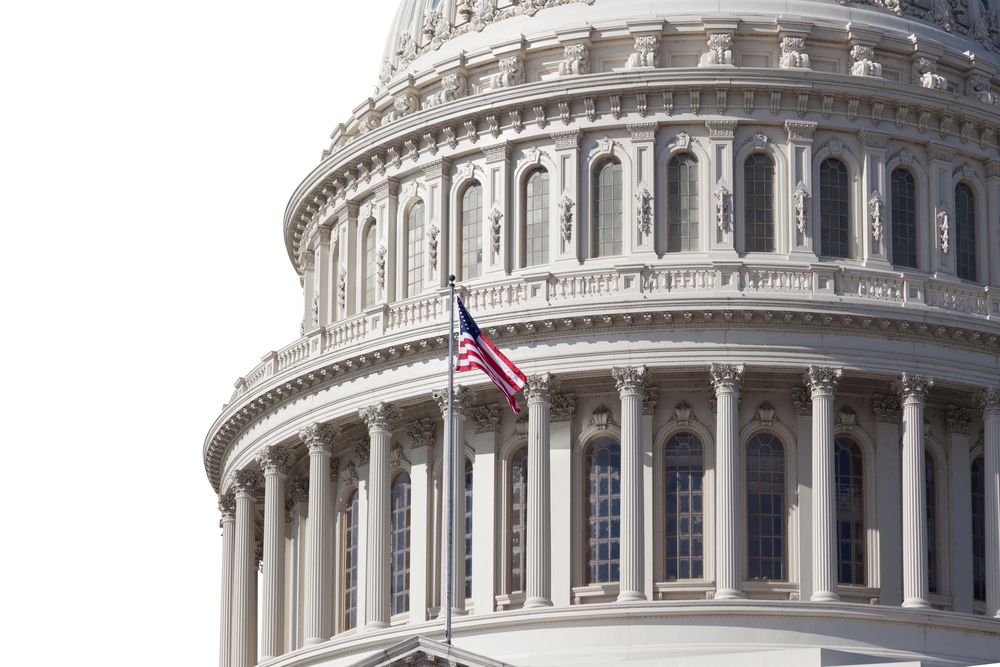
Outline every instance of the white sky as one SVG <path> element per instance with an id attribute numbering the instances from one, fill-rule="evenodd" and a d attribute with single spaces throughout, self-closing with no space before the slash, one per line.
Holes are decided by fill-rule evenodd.
<path id="1" fill-rule="evenodd" d="M 216 500 L 203 472 L 203 439 L 238 377 L 247 373 L 263 355 L 296 339 L 302 310 L 299 282 L 285 254 L 281 234 L 283 209 L 297 184 L 316 164 L 333 128 L 373 91 L 384 41 L 398 0 L 304 2 L 175 2 L 160 4 L 132 2 L 6 2 L 0 10 L 0 210 L 4 361 L 2 525 L 0 548 L 0 594 L 6 664 L 209 665 L 217 664 L 220 546 Z"/>

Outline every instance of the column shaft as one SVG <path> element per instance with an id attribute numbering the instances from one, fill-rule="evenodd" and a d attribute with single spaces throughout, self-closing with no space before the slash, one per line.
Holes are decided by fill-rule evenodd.
<path id="1" fill-rule="evenodd" d="M 981 391 L 979 395 L 979 401 L 983 411 L 984 431 L 984 459 L 986 480 L 985 499 L 985 538 L 986 616 L 1000 618 L 1000 389 L 989 388 Z"/>
<path id="2" fill-rule="evenodd" d="M 740 476 L 738 468 L 739 457 L 738 404 L 744 370 L 743 366 L 713 364 L 711 368 L 712 381 L 716 392 L 717 404 L 716 518 L 716 587 L 715 600 L 742 599 L 739 562 L 740 546 L 740 520 L 738 488 Z"/>
<path id="3" fill-rule="evenodd" d="M 256 627 L 256 593 L 257 571 L 255 555 L 255 502 L 254 491 L 257 485 L 257 473 L 250 471 L 241 471 L 235 475 L 236 501 L 233 587 L 232 610 L 232 638 L 231 667 L 252 667 L 257 664 Z"/>
<path id="4" fill-rule="evenodd" d="M 648 380 L 648 375 L 645 367 L 613 368 L 613 375 L 617 381 L 622 405 L 621 482 L 620 539 L 620 584 L 618 602 L 645 600 L 643 581 L 644 575 L 644 504 L 642 459 L 643 447 L 642 432 L 643 404 L 643 390 Z"/>
<path id="5" fill-rule="evenodd" d="M 304 624 L 305 632 L 305 646 L 325 642 L 331 635 L 331 624 L 329 598 L 333 595 L 332 574 L 332 560 L 329 548 L 331 529 L 329 486 L 331 454 L 331 439 L 338 436 L 341 431 L 329 425 L 314 424 L 300 432 L 299 436 L 309 447 L 309 514 L 306 539 L 305 614 Z"/>
<path id="6" fill-rule="evenodd" d="M 812 601 L 827 602 L 840 600 L 837 593 L 836 516 L 834 476 L 833 399 L 837 384 L 842 373 L 839 369 L 811 367 L 803 379 L 811 388 L 812 412 L 812 454 L 813 513 L 812 517 L 813 581 Z"/>
<path id="7" fill-rule="evenodd" d="M 928 594 L 927 539 L 926 520 L 924 430 L 924 401 L 933 381 L 919 377 L 904 374 L 894 382 L 901 399 L 902 413 L 902 441 L 903 579 L 903 607 L 929 609 Z"/>
<path id="8" fill-rule="evenodd" d="M 551 394 L 558 389 L 558 382 L 551 374 L 528 377 L 526 392 L 529 412 L 528 429 L 528 452 L 526 564 L 526 591 L 525 608 L 551 606 L 551 537 L 550 522 L 551 518 L 550 471 L 550 408 Z"/>
<path id="9" fill-rule="evenodd" d="M 390 536 L 390 454 L 392 433 L 391 429 L 398 415 L 395 406 L 379 403 L 360 411 L 361 417 L 366 421 L 369 431 L 370 460 L 369 464 L 366 568 L 364 585 L 366 602 L 365 617 L 365 630 L 388 627 L 390 618 Z"/>
<path id="10" fill-rule="evenodd" d="M 223 541 L 222 548 L 221 603 L 220 635 L 220 667 L 230 667 L 231 661 L 231 648 L 232 608 L 235 531 L 235 499 L 231 496 L 219 496 L 219 505 L 222 516 L 221 524 Z"/>
<path id="11" fill-rule="evenodd" d="M 283 655 L 285 586 L 285 488 L 288 454 L 282 446 L 267 447 L 257 459 L 265 473 L 265 498 L 263 554 L 263 593 L 262 618 L 261 659 L 268 659 Z"/>

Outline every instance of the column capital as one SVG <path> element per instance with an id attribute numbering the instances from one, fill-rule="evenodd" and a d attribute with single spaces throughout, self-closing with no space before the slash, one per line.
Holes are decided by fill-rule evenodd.
<path id="1" fill-rule="evenodd" d="M 616 381 L 618 390 L 621 397 L 631 394 L 633 395 L 637 394 L 641 395 L 648 383 L 648 370 L 646 366 L 642 365 L 636 366 L 612 367 L 612 375 Z"/>
<path id="2" fill-rule="evenodd" d="M 711 382 L 717 396 L 724 393 L 740 394 L 742 387 L 745 368 L 744 364 L 715 364 L 713 363 L 710 368 Z"/>
<path id="3" fill-rule="evenodd" d="M 454 389 L 453 402 L 453 410 L 455 415 L 463 416 L 467 416 L 472 404 L 476 397 L 476 393 L 472 389 L 457 384 Z M 446 388 L 432 393 L 432 396 L 437 403 L 443 418 L 447 419 L 448 403 L 448 390 Z"/>
<path id="4" fill-rule="evenodd" d="M 871 404 L 872 412 L 874 420 L 878 423 L 900 424 L 900 404 L 898 396 L 887 396 L 874 394 Z"/>
<path id="5" fill-rule="evenodd" d="M 392 404 L 379 402 L 367 407 L 359 409 L 359 415 L 366 424 L 371 433 L 378 431 L 391 431 L 398 420 L 399 416 L 399 410 Z"/>
<path id="6" fill-rule="evenodd" d="M 302 442 L 306 444 L 310 452 L 317 451 L 323 451 L 330 452 L 332 448 L 332 441 L 341 435 L 341 429 L 332 424 L 323 424 L 318 422 L 309 425 L 299 431 L 298 436 Z"/>
<path id="7" fill-rule="evenodd" d="M 257 471 L 251 470 L 242 470 L 233 473 L 230 479 L 230 485 L 234 488 L 236 498 L 250 496 L 254 495 L 260 484 L 260 475 Z"/>
<path id="8" fill-rule="evenodd" d="M 550 411 L 550 423 L 567 422 L 571 422 L 575 416 L 576 404 L 576 396 L 572 393 L 567 394 L 556 394 L 552 395 L 552 401 Z"/>
<path id="9" fill-rule="evenodd" d="M 367 438 L 362 438 L 354 442 L 354 447 L 355 453 L 359 460 L 359 466 L 369 465 L 370 455 L 370 440 Z"/>
<path id="10" fill-rule="evenodd" d="M 958 435 L 969 435 L 973 413 L 969 410 L 952 405 L 948 405 L 945 412 L 945 429 L 947 433 Z"/>
<path id="11" fill-rule="evenodd" d="M 411 442 L 411 449 L 430 447 L 434 445 L 436 429 L 436 423 L 428 417 L 406 425 L 405 430 Z"/>
<path id="12" fill-rule="evenodd" d="M 647 387 L 644 390 L 642 401 L 644 416 L 652 416 L 655 414 L 655 410 L 658 400 L 658 387 Z"/>
<path id="13" fill-rule="evenodd" d="M 832 396 L 836 392 L 839 381 L 843 374 L 842 369 L 830 367 L 809 366 L 806 372 L 803 376 L 803 381 L 811 391 L 811 396 L 814 398 L 819 395 L 826 396 Z"/>
<path id="14" fill-rule="evenodd" d="M 812 414 L 812 399 L 811 392 L 805 388 L 801 387 L 793 387 L 791 397 L 793 408 L 797 416 L 802 417 L 810 417 Z"/>
<path id="15" fill-rule="evenodd" d="M 984 417 L 996 417 L 1000 416 L 1000 388 L 992 387 L 980 388 L 976 395 L 976 401 Z"/>
<path id="16" fill-rule="evenodd" d="M 283 475 L 287 473 L 289 467 L 291 456 L 285 447 L 281 446 L 267 446 L 255 458 L 266 476 L 276 474 Z"/>
<path id="17" fill-rule="evenodd" d="M 497 404 L 480 407 L 472 410 L 472 418 L 476 426 L 475 434 L 494 433 L 499 433 L 502 419 L 501 407 Z"/>
<path id="18" fill-rule="evenodd" d="M 218 497 L 218 508 L 222 516 L 222 521 L 234 521 L 235 519 L 236 508 L 235 497 L 232 493 L 228 494 L 220 494 Z"/>
<path id="19" fill-rule="evenodd" d="M 526 385 L 524 389 L 525 396 L 529 405 L 540 403 L 551 403 L 552 396 L 559 388 L 560 382 L 554 375 L 547 373 L 543 374 L 528 376 Z"/>
<path id="20" fill-rule="evenodd" d="M 923 404 L 929 391 L 933 387 L 934 381 L 921 375 L 902 373 L 899 377 L 894 379 L 892 383 L 892 387 L 899 397 L 902 403 L 913 401 Z"/>

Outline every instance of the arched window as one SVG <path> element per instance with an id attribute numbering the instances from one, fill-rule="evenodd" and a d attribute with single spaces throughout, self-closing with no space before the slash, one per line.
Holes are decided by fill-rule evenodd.
<path id="1" fill-rule="evenodd" d="M 747 158 L 744 165 L 744 218 L 745 252 L 775 252 L 774 199 L 774 163 L 770 156 L 760 153 L 754 153 Z"/>
<path id="2" fill-rule="evenodd" d="M 925 450 L 925 492 L 928 556 L 928 584 L 930 593 L 937 593 L 937 547 L 936 520 L 936 478 L 935 461 L 930 451 Z"/>
<path id="3" fill-rule="evenodd" d="M 409 611 L 410 542 L 411 482 L 407 472 L 399 472 L 392 481 L 391 490 L 391 614 L 397 614 Z"/>
<path id="4" fill-rule="evenodd" d="M 964 183 L 959 183 L 955 190 L 955 243 L 957 263 L 957 273 L 959 278 L 971 281 L 977 281 L 975 226 L 975 197 L 970 187 Z"/>
<path id="5" fill-rule="evenodd" d="M 461 280 L 473 279 L 482 276 L 482 236 L 483 206 L 483 189 L 480 183 L 472 183 L 465 189 L 461 202 Z"/>
<path id="6" fill-rule="evenodd" d="M 699 209 L 698 162 L 694 155 L 684 153 L 673 156 L 668 163 L 667 179 L 668 204 L 667 208 L 668 230 L 668 252 L 699 251 Z"/>
<path id="7" fill-rule="evenodd" d="M 593 171 L 593 228 L 592 257 L 614 256 L 622 254 L 623 244 L 623 174 L 620 161 L 611 156 L 598 162 Z"/>
<path id="8" fill-rule="evenodd" d="M 349 630 L 357 627 L 358 593 L 358 540 L 359 518 L 359 495 L 356 488 L 349 496 L 345 505 L 343 541 L 344 549 L 344 631 Z"/>
<path id="9" fill-rule="evenodd" d="M 377 297 L 377 260 L 376 251 L 377 229 L 376 224 L 372 223 L 368 228 L 365 237 L 365 278 L 364 307 L 368 307 L 374 305 Z"/>
<path id="10" fill-rule="evenodd" d="M 407 247 L 407 287 L 406 296 L 411 297 L 420 294 L 423 288 L 424 260 L 424 219 L 425 207 L 422 200 L 418 200 L 409 208 L 406 225 Z"/>
<path id="11" fill-rule="evenodd" d="M 549 263 L 549 175 L 545 169 L 537 169 L 530 174 L 524 183 L 524 223 L 523 266 L 529 267 Z"/>
<path id="12" fill-rule="evenodd" d="M 586 478 L 587 502 L 585 506 L 589 528 L 588 583 L 606 583 L 619 581 L 620 520 L 621 450 L 618 440 L 609 436 L 601 436 L 593 441 L 587 449 L 586 460 Z"/>
<path id="13" fill-rule="evenodd" d="M 464 493 L 465 507 L 464 513 L 465 533 L 465 596 L 467 600 L 472 597 L 472 552 L 473 542 L 472 538 L 473 518 L 473 473 L 472 462 L 466 458 L 465 467 L 465 489 Z"/>
<path id="14" fill-rule="evenodd" d="M 840 159 L 830 158 L 822 162 L 820 168 L 820 220 L 821 254 L 825 256 L 847 258 L 849 253 L 849 193 L 847 168 Z"/>
<path id="15" fill-rule="evenodd" d="M 520 448 L 511 458 L 509 495 L 510 501 L 510 583 L 510 592 L 525 591 L 525 551 L 527 532 L 527 478 L 528 474 L 527 463 L 527 446 Z"/>
<path id="16" fill-rule="evenodd" d="M 666 580 L 704 579 L 704 511 L 703 507 L 704 463 L 703 445 L 695 434 L 686 431 L 674 434 L 667 440 L 664 450 L 665 472 L 665 498 Z"/>
<path id="17" fill-rule="evenodd" d="M 891 176 L 891 191 L 892 261 L 894 265 L 909 268 L 917 268 L 917 205 L 915 179 L 909 171 L 901 168 L 895 168 Z"/>
<path id="18" fill-rule="evenodd" d="M 834 451 L 835 491 L 836 495 L 836 529 L 838 564 L 838 583 L 850 585 L 865 585 L 865 545 L 866 539 L 864 513 L 863 458 L 860 446 L 851 438 L 844 436 L 835 438 Z"/>
<path id="19" fill-rule="evenodd" d="M 772 433 L 761 432 L 753 436 L 748 443 L 746 460 L 748 540 L 748 579 L 753 580 L 783 580 L 787 578 L 785 563 L 786 541 L 785 518 L 785 457 L 784 446 L 778 437 Z"/>
<path id="20" fill-rule="evenodd" d="M 972 536 L 974 599 L 980 601 L 986 601 L 986 514 L 985 510 L 986 488 L 985 462 L 983 456 L 979 456 L 973 461 L 971 470 Z"/>

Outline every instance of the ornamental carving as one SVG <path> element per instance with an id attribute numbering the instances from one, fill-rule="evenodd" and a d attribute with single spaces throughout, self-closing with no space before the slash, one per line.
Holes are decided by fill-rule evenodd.
<path id="1" fill-rule="evenodd" d="M 612 375 L 616 381 L 616 386 L 622 398 L 629 394 L 641 394 L 648 383 L 649 377 L 648 369 L 644 366 L 626 366 L 612 368 Z"/>
<path id="2" fill-rule="evenodd" d="M 654 35 L 648 35 L 646 36 L 636 36 L 634 44 L 634 53 L 630 55 L 626 65 L 626 69 L 658 68 L 660 63 L 659 50 L 659 39 Z"/>
<path id="3" fill-rule="evenodd" d="M 339 306 L 342 310 L 346 308 L 346 281 L 348 272 L 346 268 L 341 268 L 339 273 L 338 286 L 338 302 Z"/>
<path id="4" fill-rule="evenodd" d="M 517 56 L 511 56 L 499 59 L 499 65 L 500 73 L 492 75 L 490 79 L 490 87 L 493 89 L 508 88 L 524 84 L 526 79 L 523 59 Z"/>
<path id="5" fill-rule="evenodd" d="M 966 81 L 966 95 L 989 105 L 995 105 L 999 102 L 997 95 L 991 92 L 991 82 L 989 78 L 981 74 L 974 74 Z"/>
<path id="6" fill-rule="evenodd" d="M 260 485 L 260 475 L 257 471 L 251 470 L 242 470 L 234 473 L 230 479 L 230 485 L 234 490 L 237 497 L 248 495 L 253 496 Z"/>
<path id="7" fill-rule="evenodd" d="M 643 190 L 635 195 L 637 202 L 637 218 L 639 234 L 647 236 L 651 234 L 652 228 L 652 196 L 646 187 L 642 189 Z"/>
<path id="8" fill-rule="evenodd" d="M 743 382 L 743 377 L 745 369 L 744 365 L 722 364 L 712 364 L 710 370 L 711 382 L 716 394 L 725 393 L 734 393 L 738 395 L 741 391 Z"/>
<path id="9" fill-rule="evenodd" d="M 766 401 L 757 408 L 754 420 L 761 422 L 762 425 L 767 426 L 771 426 L 774 421 L 778 421 L 775 416 L 775 409 L 773 405 Z"/>
<path id="10" fill-rule="evenodd" d="M 552 374 L 545 373 L 543 374 L 528 376 L 524 392 L 525 397 L 529 405 L 533 403 L 551 403 L 551 398 L 554 393 L 558 391 L 559 385 L 559 380 Z"/>
<path id="11" fill-rule="evenodd" d="M 437 226 L 431 225 L 428 232 L 429 240 L 429 255 L 431 267 L 433 270 L 437 270 L 438 261 L 438 238 L 440 231 Z"/>
<path id="12" fill-rule="evenodd" d="M 838 413 L 835 423 L 850 427 L 856 425 L 857 415 L 855 411 L 849 406 L 844 406 Z"/>
<path id="13" fill-rule="evenodd" d="M 813 399 L 818 395 L 825 395 L 832 396 L 836 391 L 839 381 L 843 374 L 842 370 L 838 368 L 828 367 L 810 366 L 807 371 L 803 376 L 803 381 L 812 392 Z"/>
<path id="14" fill-rule="evenodd" d="M 382 244 L 377 251 L 377 282 L 380 289 L 385 289 L 386 260 L 387 248 Z"/>
<path id="15" fill-rule="evenodd" d="M 883 234 L 883 212 L 884 202 L 878 192 L 875 192 L 869 201 L 868 206 L 871 218 L 871 227 L 873 239 L 877 242 L 881 242 Z"/>
<path id="16" fill-rule="evenodd" d="M 854 46 L 850 53 L 851 57 L 854 61 L 851 67 L 850 73 L 855 76 L 867 76 L 880 77 L 882 74 L 882 65 L 874 61 L 875 54 L 874 47 L 859 44 Z"/>
<path id="17" fill-rule="evenodd" d="M 676 405 L 674 409 L 671 421 L 675 421 L 681 426 L 687 426 L 690 422 L 698 420 L 691 407 L 686 401 L 683 401 Z"/>
<path id="18" fill-rule="evenodd" d="M 558 72 L 559 76 L 581 75 L 590 73 L 590 55 L 589 48 L 586 44 L 578 43 L 564 46 L 564 59 L 558 64 Z"/>
<path id="19" fill-rule="evenodd" d="M 286 490 L 286 498 L 291 501 L 293 505 L 304 502 L 308 502 L 309 496 L 309 479 L 305 476 L 297 476 L 288 483 Z"/>
<path id="20" fill-rule="evenodd" d="M 643 392 L 642 402 L 643 414 L 645 416 L 652 416 L 655 414 L 655 410 L 658 400 L 658 388 L 646 386 Z"/>
<path id="21" fill-rule="evenodd" d="M 475 424 L 476 434 L 480 434 L 491 433 L 496 434 L 500 432 L 502 417 L 500 405 L 494 404 L 473 409 L 471 416 Z"/>
<path id="22" fill-rule="evenodd" d="M 452 406 L 453 414 L 465 416 L 471 408 L 476 396 L 475 392 L 471 389 L 458 384 L 454 389 L 452 400 Z M 436 401 L 444 419 L 447 419 L 448 407 L 448 393 L 447 389 L 432 392 L 432 398 Z"/>
<path id="23" fill-rule="evenodd" d="M 1000 416 L 1000 389 L 993 387 L 987 387 L 979 390 L 976 395 L 977 404 L 982 412 L 984 417 L 996 417 Z"/>
<path id="24" fill-rule="evenodd" d="M 359 465 L 363 466 L 368 464 L 370 460 L 370 440 L 367 438 L 363 438 L 355 441 L 354 446 L 355 455 L 359 458 Z"/>
<path id="25" fill-rule="evenodd" d="M 914 62 L 912 71 L 911 82 L 919 85 L 925 88 L 947 90 L 947 78 L 936 74 L 937 64 L 934 60 L 924 57 L 918 57 Z"/>
<path id="26" fill-rule="evenodd" d="M 410 460 L 406 457 L 405 452 L 401 444 L 397 442 L 393 446 L 390 452 L 390 463 L 391 467 L 405 467 L 410 465 Z"/>
<path id="27" fill-rule="evenodd" d="M 453 73 L 447 75 L 442 78 L 441 83 L 442 89 L 432 96 L 428 101 L 431 107 L 436 106 L 464 98 L 468 96 L 468 86 L 466 77 L 459 73 Z"/>
<path id="28" fill-rule="evenodd" d="M 236 507 L 235 496 L 232 494 L 220 494 L 218 497 L 218 508 L 222 516 L 223 521 L 235 519 Z"/>
<path id="29" fill-rule="evenodd" d="M 941 250 L 946 255 L 948 254 L 950 245 L 949 240 L 949 229 L 950 227 L 948 214 L 946 210 L 940 210 L 937 214 L 937 222 L 938 226 Z"/>
<path id="30" fill-rule="evenodd" d="M 428 418 L 423 419 L 406 425 L 406 432 L 411 442 L 411 449 L 430 447 L 434 445 L 436 429 L 436 423 L 432 420 Z"/>
<path id="31" fill-rule="evenodd" d="M 488 216 L 490 221 L 491 241 L 492 250 L 495 255 L 499 255 L 501 247 L 501 222 L 503 215 L 498 209 L 494 208 Z"/>
<path id="32" fill-rule="evenodd" d="M 568 243 L 572 240 L 573 230 L 573 210 L 575 203 L 568 196 L 564 196 L 559 204 L 560 212 L 560 220 L 561 232 L 563 240 Z"/>
<path id="33" fill-rule="evenodd" d="M 784 69 L 799 68 L 810 68 L 810 60 L 808 55 L 804 53 L 805 45 L 805 38 L 801 37 L 795 37 L 785 36 L 781 42 L 781 55 L 778 66 Z"/>
<path id="34" fill-rule="evenodd" d="M 795 203 L 796 219 L 796 227 L 799 233 L 806 235 L 808 228 L 808 210 L 807 203 L 810 198 L 810 194 L 806 189 L 801 182 L 793 197 Z"/>
<path id="35" fill-rule="evenodd" d="M 257 455 L 256 460 L 265 474 L 278 474 L 283 475 L 287 472 L 290 462 L 291 457 L 289 452 L 282 446 L 267 446 Z"/>
<path id="36" fill-rule="evenodd" d="M 793 408 L 797 416 L 802 417 L 807 417 L 812 415 L 812 403 L 811 392 L 805 388 L 795 387 L 792 391 L 791 397 Z"/>
<path id="37" fill-rule="evenodd" d="M 330 463 L 330 469 L 329 467 L 330 477 L 330 482 L 335 484 L 338 480 L 340 463 L 338 459 L 332 459 Z"/>
<path id="38" fill-rule="evenodd" d="M 430 11 L 425 15 L 422 26 L 422 32 L 425 38 L 424 41 L 428 48 L 432 50 L 438 50 L 444 42 L 450 39 L 454 30 L 454 25 L 450 20 L 446 19 L 440 9 L 435 9 Z"/>
<path id="39" fill-rule="evenodd" d="M 714 193 L 716 201 L 716 216 L 718 229 L 724 233 L 728 232 L 730 228 L 730 204 L 731 194 L 724 184 L 719 184 Z"/>
<path id="40" fill-rule="evenodd" d="M 709 50 L 706 56 L 706 64 L 711 66 L 720 65 L 732 65 L 732 54 L 733 36 L 727 33 L 711 33 L 707 42 Z"/>
<path id="41" fill-rule="evenodd" d="M 359 483 L 359 476 L 357 470 L 357 464 L 352 460 L 348 460 L 342 475 L 345 481 L 352 486 L 356 487 Z"/>
<path id="42" fill-rule="evenodd" d="M 299 431 L 298 435 L 301 441 L 306 444 L 310 452 L 317 450 L 327 451 L 331 451 L 333 439 L 338 438 L 342 430 L 331 424 L 325 424 L 315 423 L 306 427 Z"/>
<path id="43" fill-rule="evenodd" d="M 399 416 L 398 409 L 392 404 L 379 402 L 370 406 L 359 409 L 359 416 L 366 424 L 370 432 L 381 431 L 391 431 Z"/>
<path id="44" fill-rule="evenodd" d="M 945 429 L 947 433 L 959 435 L 969 435 L 973 415 L 971 411 L 952 405 L 948 405 L 945 411 Z"/>
<path id="45" fill-rule="evenodd" d="M 896 396 L 886 396 L 875 394 L 871 403 L 873 417 L 876 422 L 880 423 L 899 424 L 901 413 L 899 398 Z"/>
<path id="46" fill-rule="evenodd" d="M 893 390 L 899 395 L 902 403 L 908 400 L 916 401 L 922 404 L 926 399 L 927 395 L 934 383 L 933 379 L 914 374 L 903 373 L 892 381 Z"/>
<path id="47" fill-rule="evenodd" d="M 550 410 L 550 422 L 554 423 L 563 422 L 571 422 L 575 416 L 576 402 L 576 395 L 571 393 L 569 394 L 553 394 Z"/>
<path id="48" fill-rule="evenodd" d="M 607 430 L 613 426 L 619 426 L 613 418 L 611 411 L 606 406 L 602 405 L 593 411 L 589 426 L 596 428 L 599 430 Z"/>

